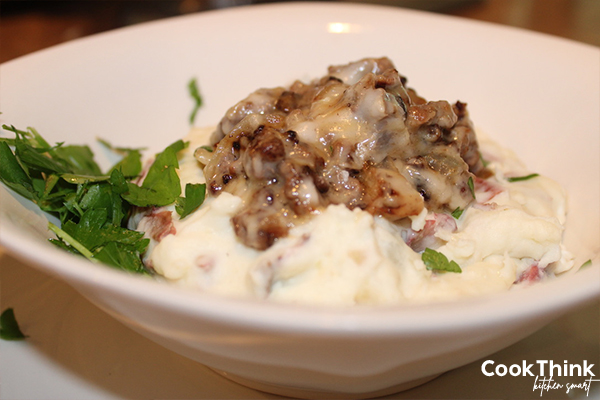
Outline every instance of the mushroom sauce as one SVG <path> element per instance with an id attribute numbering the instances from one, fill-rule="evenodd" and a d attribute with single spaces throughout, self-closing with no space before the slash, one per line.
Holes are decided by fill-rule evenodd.
<path id="1" fill-rule="evenodd" d="M 181 160 L 179 173 L 182 183 L 206 181 L 208 198 L 198 210 L 181 220 L 171 207 L 140 210 L 130 223 L 152 240 L 145 258 L 145 264 L 167 280 L 215 293 L 314 304 L 381 304 L 444 300 L 501 291 L 547 278 L 572 268 L 574 260 L 561 244 L 565 212 L 565 196 L 559 185 L 544 176 L 531 175 L 512 154 L 475 131 L 464 102 L 426 101 L 410 88 L 388 58 L 368 58 L 345 65 L 329 67 L 327 75 L 310 83 L 294 82 L 291 86 L 258 90 L 230 108 L 215 129 L 194 129 L 188 138 L 191 144 Z M 447 269 L 448 262 L 455 263 L 456 269 Z"/>

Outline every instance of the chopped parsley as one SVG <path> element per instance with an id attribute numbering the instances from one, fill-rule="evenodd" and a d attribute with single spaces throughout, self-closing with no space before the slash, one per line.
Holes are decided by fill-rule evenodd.
<path id="1" fill-rule="evenodd" d="M 179 197 L 176 202 L 176 211 L 179 215 L 181 219 L 185 218 L 187 216 L 197 209 L 204 201 L 206 194 L 206 184 L 187 184 L 185 190 L 185 197 Z"/>
<path id="2" fill-rule="evenodd" d="M 459 207 L 457 207 L 451 214 L 455 219 L 459 219 L 462 214 L 463 214 L 464 210 Z"/>
<path id="3" fill-rule="evenodd" d="M 0 316 L 0 338 L 4 340 L 22 340 L 26 338 L 26 335 L 23 334 L 16 319 L 13 308 L 7 308 Z"/>
<path id="4" fill-rule="evenodd" d="M 450 272 L 461 273 L 462 271 L 459 265 L 454 261 L 450 261 L 445 255 L 430 248 L 426 248 L 422 253 L 421 257 L 427 269 L 432 270 L 436 272 Z"/>
<path id="5" fill-rule="evenodd" d="M 189 81 L 188 86 L 188 90 L 190 95 L 194 101 L 194 107 L 190 115 L 190 125 L 193 125 L 198 111 L 202 107 L 203 101 L 198 88 L 197 82 L 198 81 L 194 78 Z"/>
<path id="6" fill-rule="evenodd" d="M 125 193 L 121 196 L 131 204 L 139 207 L 158 206 L 165 206 L 174 203 L 181 193 L 181 189 L 179 177 L 176 170 L 179 166 L 178 163 L 177 154 L 189 145 L 179 140 L 166 148 L 163 152 L 158 154 L 155 159 L 141 185 L 139 186 L 131 182 L 124 182 L 121 177 L 117 177 L 123 185 L 126 183 Z"/>
<path id="7" fill-rule="evenodd" d="M 470 176 L 467 182 L 469 189 L 474 200 L 476 198 L 475 191 L 474 183 L 473 178 L 474 177 Z"/>
<path id="8" fill-rule="evenodd" d="M 94 262 L 99 262 L 127 271 L 139 273 L 149 273 L 142 263 L 141 257 L 150 242 L 141 233 L 127 228 L 127 221 L 133 207 L 158 207 L 174 204 L 181 218 L 190 214 L 204 202 L 206 186 L 202 184 L 186 184 L 185 197 L 181 196 L 181 183 L 176 171 L 179 167 L 177 154 L 188 146 L 179 139 L 156 156 L 140 186 L 131 181 L 142 173 L 141 149 L 115 148 L 103 140 L 103 145 L 122 155 L 122 159 L 106 172 L 102 172 L 89 147 L 58 144 L 50 146 L 35 129 L 29 128 L 25 131 L 4 125 L 4 129 L 14 133 L 15 139 L 0 139 L 0 181 L 17 193 L 37 204 L 41 210 L 57 216 L 61 222 L 60 227 L 50 223 L 48 228 L 58 236 L 50 242 L 74 254 L 81 255 Z"/>
<path id="9" fill-rule="evenodd" d="M 511 177 L 507 178 L 507 181 L 510 182 L 515 182 L 528 180 L 539 176 L 539 174 L 537 173 L 533 173 L 525 176 Z"/>

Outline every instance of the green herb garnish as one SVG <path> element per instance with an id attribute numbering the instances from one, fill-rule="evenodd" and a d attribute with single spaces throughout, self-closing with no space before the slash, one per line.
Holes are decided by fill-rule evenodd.
<path id="1" fill-rule="evenodd" d="M 423 252 L 421 257 L 427 269 L 439 272 L 450 272 L 461 273 L 462 271 L 459 265 L 455 261 L 451 261 L 443 254 L 427 247 Z"/>
<path id="2" fill-rule="evenodd" d="M 157 155 L 146 176 L 141 186 L 129 182 L 127 191 L 122 197 L 130 203 L 136 206 L 142 207 L 153 206 L 163 206 L 171 204 L 175 202 L 181 193 L 180 180 L 176 170 L 179 166 L 178 164 L 177 153 L 186 148 L 188 144 L 179 140 L 169 146 L 161 153 Z"/>
<path id="3" fill-rule="evenodd" d="M 139 273 L 149 273 L 140 260 L 150 241 L 143 237 L 143 233 L 127 229 L 127 219 L 133 207 L 158 207 L 173 204 L 182 218 L 195 210 L 204 201 L 206 185 L 188 184 L 185 189 L 185 197 L 181 197 L 181 183 L 176 170 L 179 166 L 177 154 L 188 146 L 180 140 L 172 144 L 156 156 L 140 186 L 130 181 L 141 173 L 142 166 L 140 149 L 114 148 L 104 140 L 103 144 L 111 150 L 115 150 L 124 157 L 104 174 L 99 167 L 91 150 L 86 146 L 65 146 L 61 143 L 51 147 L 33 128 L 24 132 L 6 124 L 3 128 L 14 133 L 15 139 L 0 139 L 0 181 L 19 194 L 37 204 L 41 210 L 57 216 L 61 223 L 60 227 L 50 223 L 49 228 L 58 238 L 49 240 L 54 244 L 74 254 L 81 255 L 94 262 L 101 262 L 123 270 Z"/>
<path id="4" fill-rule="evenodd" d="M 113 152 L 123 156 L 122 160 L 113 166 L 109 172 L 116 169 L 120 170 L 125 177 L 132 178 L 140 174 L 142 168 L 141 159 L 141 152 L 144 148 L 132 148 L 116 147 L 103 139 L 98 139 L 99 142 Z"/>
<path id="5" fill-rule="evenodd" d="M 473 178 L 474 177 L 470 176 L 467 182 L 468 186 L 474 200 L 476 198 L 474 184 Z"/>
<path id="6" fill-rule="evenodd" d="M 190 95 L 194 101 L 194 107 L 190 115 L 190 125 L 193 125 L 198 111 L 202 105 L 203 101 L 198 88 L 197 82 L 195 78 L 194 78 L 189 81 L 188 86 L 188 90 Z"/>
<path id="7" fill-rule="evenodd" d="M 187 184 L 185 190 L 185 197 L 178 197 L 176 204 L 176 211 L 179 215 L 181 219 L 185 218 L 187 216 L 197 209 L 204 201 L 206 193 L 206 184 Z"/>
<path id="8" fill-rule="evenodd" d="M 580 267 L 580 269 L 588 267 L 592 265 L 592 261 L 593 260 L 589 259 L 587 261 L 583 263 Z"/>
<path id="9" fill-rule="evenodd" d="M 464 210 L 459 207 L 457 207 L 451 214 L 455 219 L 459 219 L 462 214 L 463 214 Z"/>
<path id="10" fill-rule="evenodd" d="M 533 173 L 525 176 L 511 177 L 507 178 L 507 181 L 510 182 L 515 182 L 528 180 L 538 176 L 540 175 L 537 173 Z"/>
<path id="11" fill-rule="evenodd" d="M 14 314 L 14 310 L 11 308 L 7 308 L 0 316 L 0 338 L 6 340 L 22 340 L 26 338 L 26 335 L 23 334 L 19 326 Z"/>
<path id="12" fill-rule="evenodd" d="M 107 213 L 105 209 L 92 209 L 86 211 L 78 223 L 69 220 L 60 228 L 49 223 L 49 228 L 67 245 L 72 247 L 85 257 L 94 262 L 99 261 L 114 267 L 133 272 L 147 273 L 142 263 L 139 255 L 145 251 L 149 243 L 149 239 L 143 238 L 143 233 L 127 229 L 107 222 Z"/>

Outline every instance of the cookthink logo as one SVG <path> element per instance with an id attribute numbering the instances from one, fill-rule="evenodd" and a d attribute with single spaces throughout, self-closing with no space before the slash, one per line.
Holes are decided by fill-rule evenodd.
<path id="1" fill-rule="evenodd" d="M 588 396 L 592 382 L 598 382 L 600 379 L 592 379 L 596 376 L 592 370 L 594 365 L 585 360 L 581 363 L 570 363 L 566 360 L 562 363 L 557 363 L 552 360 L 537 360 L 533 363 L 529 363 L 525 360 L 520 364 L 513 364 L 509 366 L 502 364 L 497 364 L 492 360 L 487 360 L 482 363 L 481 368 L 482 373 L 486 376 L 527 376 L 536 377 L 533 386 L 533 391 L 540 391 L 540 396 L 551 390 L 566 390 L 566 394 L 574 390 L 579 389 L 584 390 Z M 559 383 L 553 379 L 557 377 L 581 378 L 565 383 Z"/>

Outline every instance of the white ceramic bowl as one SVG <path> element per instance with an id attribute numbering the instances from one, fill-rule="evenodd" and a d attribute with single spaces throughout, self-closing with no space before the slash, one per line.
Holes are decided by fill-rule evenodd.
<path id="1" fill-rule="evenodd" d="M 475 123 L 501 143 L 513 148 L 531 169 L 557 179 L 571 194 L 565 241 L 580 263 L 592 258 L 592 265 L 576 273 L 523 290 L 445 304 L 347 309 L 283 305 L 223 298 L 184 290 L 94 264 L 62 252 L 47 243 L 46 215 L 1 186 L 0 241 L 10 251 L 43 270 L 65 280 L 102 309 L 135 330 L 170 349 L 198 361 L 241 383 L 278 393 L 320 397 L 325 393 L 359 397 L 390 393 L 422 383 L 443 372 L 476 360 L 522 339 L 555 318 L 599 296 L 600 282 L 599 72 L 599 49 L 534 33 L 429 14 L 375 6 L 323 3 L 290 3 L 210 12 L 132 27 L 79 40 L 9 62 L 0 66 L 0 120 L 18 127 L 33 126 L 50 140 L 93 144 L 98 136 L 123 146 L 145 146 L 155 151 L 186 134 L 192 104 L 185 87 L 191 76 L 198 79 L 205 102 L 196 124 L 214 125 L 227 108 L 258 87 L 284 85 L 296 78 L 308 79 L 322 74 L 327 66 L 370 56 L 388 56 L 425 98 L 467 101 Z M 102 159 L 101 148 L 93 147 Z"/>

